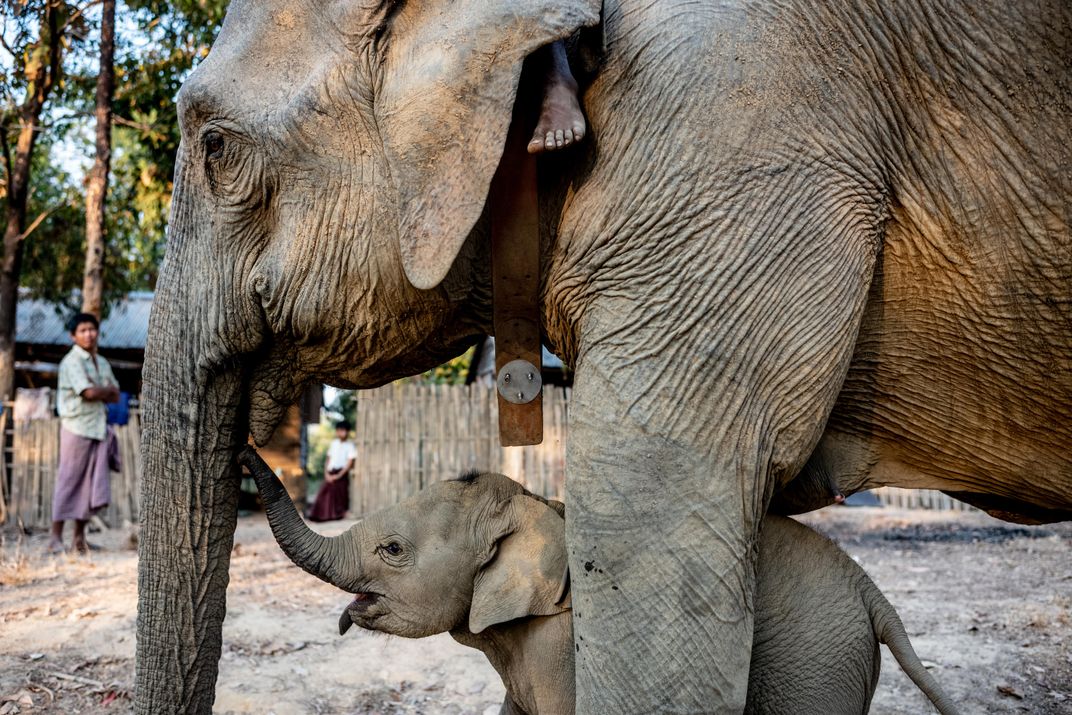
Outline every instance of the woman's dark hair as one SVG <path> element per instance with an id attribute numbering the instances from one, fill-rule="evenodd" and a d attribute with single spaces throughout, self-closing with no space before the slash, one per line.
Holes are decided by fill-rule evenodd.
<path id="1" fill-rule="evenodd" d="M 352 428 L 350 424 L 347 420 L 340 420 L 335 423 L 334 427 L 336 430 L 340 429 L 344 429 L 349 432 Z"/>
<path id="2" fill-rule="evenodd" d="M 73 335 L 76 331 L 79 325 L 86 323 L 90 323 L 99 330 L 99 320 L 93 315 L 85 312 L 81 312 L 76 314 L 68 320 L 67 327 L 69 334 Z"/>

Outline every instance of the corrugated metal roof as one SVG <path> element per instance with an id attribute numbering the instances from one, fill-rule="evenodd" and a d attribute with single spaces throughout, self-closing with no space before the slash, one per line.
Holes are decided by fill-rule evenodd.
<path id="1" fill-rule="evenodd" d="M 153 300 L 153 292 L 130 292 L 126 297 L 113 305 L 107 318 L 102 322 L 99 346 L 105 349 L 145 349 L 149 318 Z M 17 306 L 16 329 L 16 342 L 28 344 L 69 345 L 71 340 L 65 324 L 70 315 L 57 313 L 55 304 L 43 301 L 20 298 Z"/>

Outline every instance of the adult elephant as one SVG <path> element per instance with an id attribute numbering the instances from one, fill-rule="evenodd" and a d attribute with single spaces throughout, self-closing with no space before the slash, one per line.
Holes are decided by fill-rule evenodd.
<path id="1" fill-rule="evenodd" d="M 946 489 L 1015 519 L 1052 520 L 1072 517 L 1072 261 L 1070 257 L 1072 9 L 1062 0 L 1020 4 L 1001 0 L 807 3 L 605 0 L 603 62 L 583 93 L 593 138 L 573 156 L 546 160 L 542 178 L 542 326 L 547 339 L 576 370 L 568 461 L 568 529 L 576 638 L 578 712 L 738 712 L 746 701 L 756 529 L 774 493 L 784 509 L 812 507 L 842 492 L 882 483 Z M 233 454 L 249 431 L 261 442 L 307 381 L 368 387 L 433 366 L 491 328 L 485 197 L 504 142 L 523 56 L 597 18 L 594 3 L 499 0 L 234 0 L 217 43 L 179 95 L 183 131 L 169 243 L 153 316 L 146 370 L 144 527 L 141 547 L 137 711 L 210 711 L 238 493 Z"/>

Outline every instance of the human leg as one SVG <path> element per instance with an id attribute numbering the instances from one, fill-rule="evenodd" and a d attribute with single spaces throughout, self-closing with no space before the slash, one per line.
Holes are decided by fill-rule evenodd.
<path id="1" fill-rule="evenodd" d="M 79 553 L 87 553 L 90 549 L 85 537 L 85 528 L 87 521 L 79 519 L 74 521 L 74 533 L 72 543 L 73 548 Z"/>
<path id="2" fill-rule="evenodd" d="M 578 85 L 571 71 L 562 41 L 558 41 L 539 50 L 534 56 L 544 74 L 543 92 L 539 121 L 528 146 L 529 153 L 537 153 L 564 148 L 582 139 L 586 132 L 586 124 L 578 97 Z"/>
<path id="3" fill-rule="evenodd" d="M 57 521 L 53 521 L 51 527 L 50 539 L 47 548 L 50 553 L 60 553 L 64 551 L 63 534 L 64 522 L 61 520 Z"/>

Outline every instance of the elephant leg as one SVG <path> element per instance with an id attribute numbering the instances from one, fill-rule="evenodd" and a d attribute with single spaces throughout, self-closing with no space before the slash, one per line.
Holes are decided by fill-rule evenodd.
<path id="1" fill-rule="evenodd" d="M 571 409 L 571 432 L 567 458 L 567 536 L 573 592 L 578 713 L 738 713 L 745 707 L 753 628 L 753 596 L 757 530 L 774 488 L 792 478 L 815 446 L 845 376 L 858 329 L 875 255 L 874 241 L 863 241 L 828 258 L 781 256 L 783 272 L 754 282 L 747 293 L 711 293 L 713 302 L 701 325 L 671 308 L 661 317 L 640 313 L 654 302 L 647 295 L 596 306 L 587 316 Z"/>
<path id="2" fill-rule="evenodd" d="M 731 483 L 714 483 L 706 479 L 715 466 L 693 449 L 642 431 L 636 425 L 586 416 L 575 399 L 571 408 L 571 429 L 568 465 L 567 522 L 576 653 L 578 713 L 737 712 L 744 704 L 752 629 L 753 543 L 759 509 L 754 505 L 742 510 L 743 491 Z"/>

